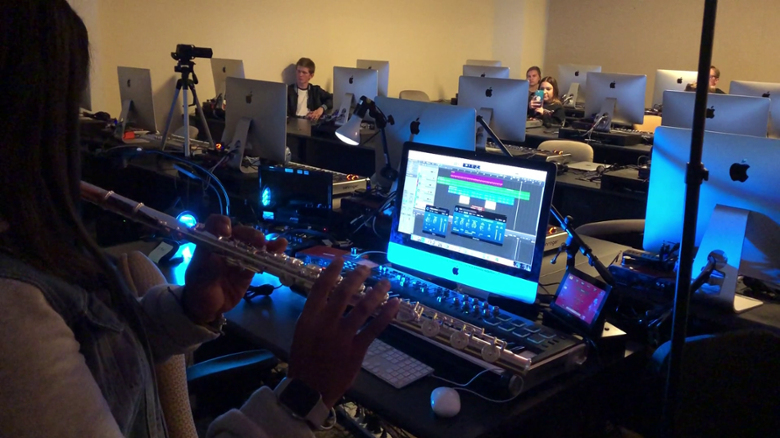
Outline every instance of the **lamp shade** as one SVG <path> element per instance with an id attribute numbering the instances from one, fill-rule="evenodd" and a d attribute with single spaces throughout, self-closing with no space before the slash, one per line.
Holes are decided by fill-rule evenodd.
<path id="1" fill-rule="evenodd" d="M 350 145 L 358 145 L 360 142 L 360 130 L 362 118 L 353 114 L 349 120 L 336 131 L 337 138 L 343 142 Z"/>

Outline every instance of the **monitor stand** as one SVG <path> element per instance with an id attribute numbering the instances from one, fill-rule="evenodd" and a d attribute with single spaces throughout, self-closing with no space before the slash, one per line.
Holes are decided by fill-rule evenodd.
<path id="1" fill-rule="evenodd" d="M 241 118 L 237 124 L 229 145 L 229 149 L 233 155 L 233 156 L 228 163 L 228 166 L 235 169 L 239 169 L 243 173 L 255 173 L 258 171 L 242 166 L 244 154 L 248 143 L 249 132 L 252 126 L 252 119 L 248 118 Z"/>
<path id="2" fill-rule="evenodd" d="M 475 122 L 476 126 L 476 150 L 483 152 L 486 150 L 486 144 L 488 136 L 484 129 L 479 122 Z M 493 112 L 492 108 L 481 108 L 477 111 L 477 115 L 482 116 L 486 124 L 489 126 L 492 121 Z"/>
<path id="3" fill-rule="evenodd" d="M 334 122 L 336 126 L 341 126 L 345 124 L 348 120 L 350 116 L 350 111 L 354 97 L 353 93 L 346 93 L 342 99 L 340 107 L 336 113 L 335 122 Z"/>
<path id="4" fill-rule="evenodd" d="M 751 221 L 751 211 L 722 205 L 717 205 L 712 214 L 708 226 L 703 235 L 691 272 L 696 275 L 704 269 L 708 262 L 708 256 L 713 252 L 722 256 L 716 265 L 709 282 L 696 291 L 694 297 L 737 313 L 741 313 L 764 304 L 761 301 L 736 294 L 737 280 L 739 270 L 742 259 L 746 232 Z"/>
<path id="5" fill-rule="evenodd" d="M 565 105 L 566 107 L 575 108 L 578 100 L 579 94 L 579 89 L 580 83 L 571 83 L 567 95 L 572 97 L 568 104 Z"/>
<path id="6" fill-rule="evenodd" d="M 122 140 L 124 139 L 124 134 L 126 130 L 127 124 L 128 119 L 132 108 L 133 102 L 132 100 L 124 100 L 122 103 L 122 109 L 118 119 L 114 134 L 115 138 Z"/>
<path id="7" fill-rule="evenodd" d="M 602 132 L 610 132 L 612 124 L 613 117 L 615 113 L 617 104 L 617 98 L 606 98 L 602 104 L 601 108 L 597 116 L 602 115 L 607 115 L 601 121 L 594 126 L 594 130 Z"/>

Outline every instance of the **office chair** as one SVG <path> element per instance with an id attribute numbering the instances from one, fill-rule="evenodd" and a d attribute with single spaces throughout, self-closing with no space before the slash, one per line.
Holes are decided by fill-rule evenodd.
<path id="1" fill-rule="evenodd" d="M 764 330 L 751 329 L 687 338 L 684 348 L 679 402 L 675 410 L 675 436 L 695 437 L 758 436 L 775 436 L 780 428 L 780 339 L 777 334 Z M 650 368 L 657 381 L 664 381 L 668 366 L 669 353 L 671 345 L 667 342 L 657 349 L 651 360 Z M 663 387 L 662 382 L 654 387 L 659 390 L 653 396 L 658 397 Z"/>
<path id="2" fill-rule="evenodd" d="M 566 140 L 549 140 L 541 143 L 538 148 L 539 150 L 550 151 L 560 151 L 571 154 L 571 162 L 593 162 L 593 148 L 588 144 L 581 142 Z"/>
<path id="3" fill-rule="evenodd" d="M 662 124 L 662 117 L 655 115 L 645 115 L 643 124 L 634 124 L 633 129 L 640 131 L 649 132 L 654 133 L 655 129 Z"/>
<path id="4" fill-rule="evenodd" d="M 206 361 L 187 367 L 184 355 L 173 356 L 163 363 L 155 366 L 159 398 L 170 438 L 198 438 L 193 417 L 188 382 L 196 386 L 214 377 L 223 376 L 227 373 L 234 375 L 239 372 L 253 374 L 259 371 L 272 369 L 279 362 L 270 352 L 263 350 L 253 350 Z M 135 251 L 121 255 L 118 259 L 118 268 L 129 288 L 140 297 L 153 286 L 168 282 L 155 264 L 140 252 Z"/>
<path id="5" fill-rule="evenodd" d="M 400 92 L 399 97 L 401 99 L 417 101 L 424 102 L 430 102 L 429 96 L 425 92 L 416 90 L 405 90 Z"/>
<path id="6" fill-rule="evenodd" d="M 616 243 L 625 245 L 640 249 L 642 248 L 643 238 L 645 223 L 645 219 L 619 219 L 588 223 L 580 226 L 575 229 L 578 234 L 610 241 Z"/>

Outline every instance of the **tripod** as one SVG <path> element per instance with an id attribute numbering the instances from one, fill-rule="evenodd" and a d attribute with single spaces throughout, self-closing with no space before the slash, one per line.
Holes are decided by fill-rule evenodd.
<path id="1" fill-rule="evenodd" d="M 176 72 L 181 74 L 181 78 L 177 80 L 175 93 L 171 105 L 162 139 L 161 149 L 164 151 L 167 142 L 172 120 L 173 114 L 180 92 L 182 92 L 184 133 L 184 154 L 187 159 L 192 156 L 190 147 L 189 128 L 188 100 L 187 91 L 191 91 L 196 108 L 196 112 L 200 118 L 201 124 L 205 130 L 210 147 L 215 149 L 215 144 L 213 140 L 199 100 L 195 88 L 198 80 L 194 70 L 195 63 L 190 59 L 180 59 L 174 69 Z"/>

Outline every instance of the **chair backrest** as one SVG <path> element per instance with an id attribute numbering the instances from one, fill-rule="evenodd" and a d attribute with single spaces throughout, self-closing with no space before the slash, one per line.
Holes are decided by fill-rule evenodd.
<path id="1" fill-rule="evenodd" d="M 686 340 L 683 356 L 682 381 L 679 391 L 680 396 L 676 407 L 675 436 L 774 436 L 780 428 L 780 415 L 776 415 L 780 407 L 780 336 L 764 330 L 745 330 Z M 660 347 L 653 357 L 653 363 L 662 372 L 666 371 L 668 343 Z"/>
<path id="2" fill-rule="evenodd" d="M 633 127 L 635 130 L 649 132 L 654 132 L 656 128 L 662 124 L 662 117 L 654 115 L 645 115 L 643 124 L 634 124 Z"/>
<path id="3" fill-rule="evenodd" d="M 565 140 L 549 140 L 541 143 L 538 148 L 539 150 L 552 151 L 560 151 L 571 154 L 571 162 L 593 162 L 593 148 L 588 144 L 581 142 Z"/>
<path id="4" fill-rule="evenodd" d="M 197 438 L 198 434 L 195 425 L 189 400 L 186 373 L 185 358 L 183 354 L 170 357 L 166 362 L 155 365 L 155 373 L 157 377 L 158 393 L 168 432 L 170 438 Z M 168 282 L 153 262 L 140 252 L 135 251 L 119 256 L 117 267 L 131 290 L 136 293 L 139 297 L 154 286 Z"/>
<path id="5" fill-rule="evenodd" d="M 417 101 L 426 102 L 430 102 L 429 96 L 425 92 L 417 90 L 405 90 L 400 92 L 399 97 L 401 99 Z"/>

